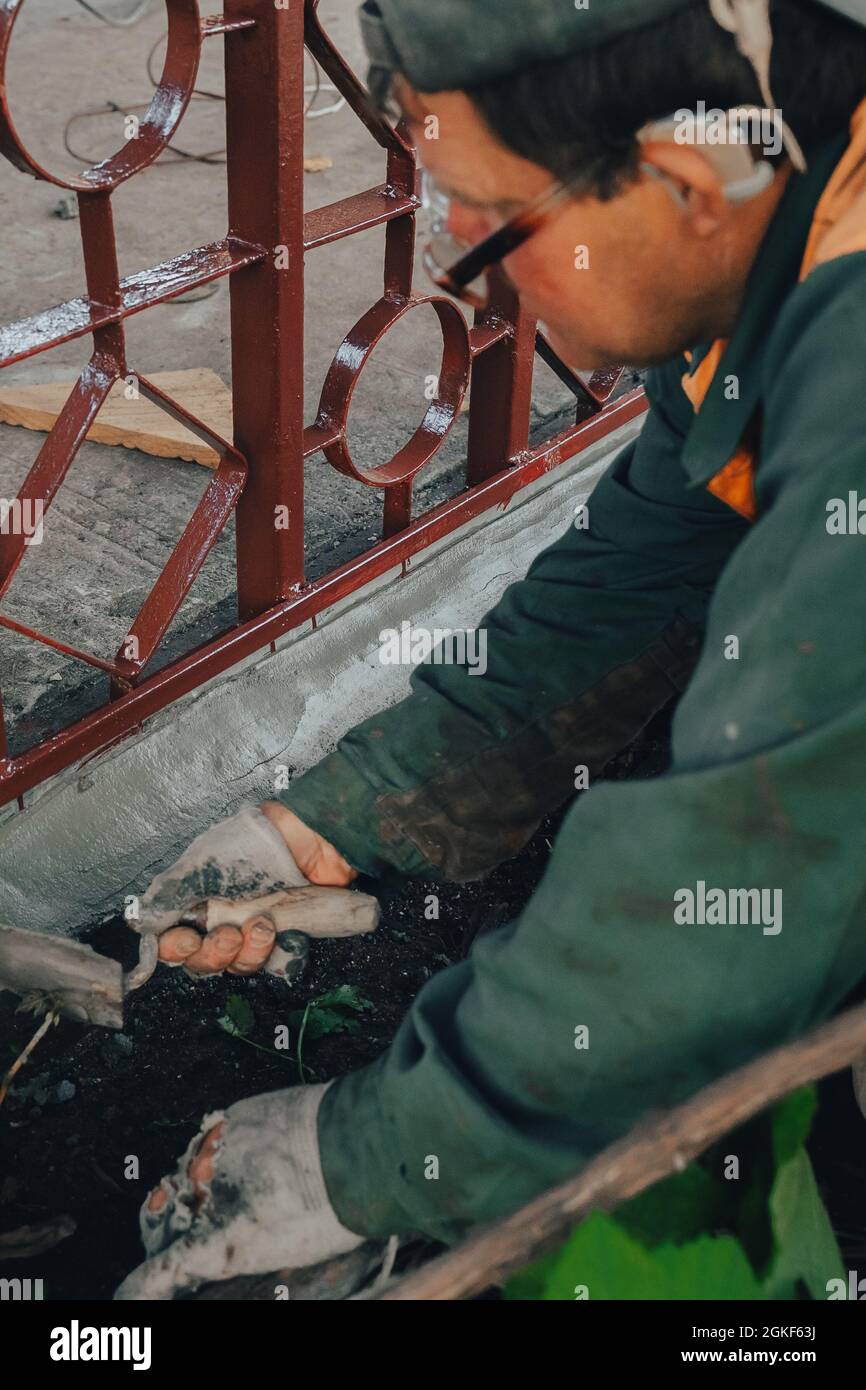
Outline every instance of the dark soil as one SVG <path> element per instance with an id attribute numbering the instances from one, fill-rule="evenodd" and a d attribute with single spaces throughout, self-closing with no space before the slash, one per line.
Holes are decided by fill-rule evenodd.
<path id="1" fill-rule="evenodd" d="M 269 977 L 192 981 L 180 971 L 161 970 L 128 1001 L 123 1034 L 62 1021 L 40 1044 L 0 1111 L 0 1233 L 71 1217 L 75 1232 L 44 1253 L 30 1259 L 0 1260 L 0 1277 L 41 1278 L 48 1300 L 108 1300 L 121 1279 L 141 1258 L 137 1214 L 147 1190 L 172 1168 L 206 1113 L 249 1095 L 299 1082 L 297 1061 L 274 1048 L 275 1028 L 308 1001 L 350 983 L 373 1005 L 357 1017 L 357 1032 L 332 1034 L 304 1042 L 304 1079 L 319 1082 L 370 1062 L 388 1046 L 412 998 L 435 972 L 464 957 L 477 935 L 507 923 L 521 910 L 543 873 L 562 813 L 545 824 L 520 858 L 503 866 L 483 883 L 459 886 L 409 883 L 383 898 L 383 921 L 375 936 L 314 946 L 305 978 L 292 988 Z M 866 1173 L 866 1125 L 854 1106 L 847 1075 L 825 1083 L 812 1152 L 851 1268 L 866 1262 L 863 1180 Z M 666 762 L 667 724 L 663 715 L 608 773 L 615 777 L 656 775 Z M 0 994 L 0 1070 L 6 1069 L 34 1031 L 33 1016 L 15 1012 L 16 998 Z M 87 938 L 105 954 L 133 956 L 137 944 L 122 919 L 96 927 Z M 246 1039 L 232 1036 L 218 1023 L 232 995 L 245 999 L 255 1015 Z M 434 890 L 439 898 L 439 920 L 425 919 L 425 898 Z M 138 1158 L 139 1178 L 126 1178 L 131 1155 Z"/>

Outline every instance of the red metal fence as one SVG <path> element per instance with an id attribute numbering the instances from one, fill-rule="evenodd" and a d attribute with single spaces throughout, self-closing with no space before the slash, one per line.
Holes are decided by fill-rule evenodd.
<path id="1" fill-rule="evenodd" d="M 318 0 L 226 0 L 224 15 L 201 18 L 196 0 L 166 0 L 168 39 L 162 77 L 135 137 L 111 158 L 68 180 L 39 167 L 15 134 L 6 96 L 5 70 L 12 30 L 24 0 L 0 0 L 0 149 L 17 168 L 78 195 L 87 294 L 0 329 L 0 366 L 6 366 L 81 336 L 93 335 L 93 353 L 18 493 L 22 505 L 49 507 L 111 386 L 135 368 L 126 361 L 125 319 L 222 276 L 230 276 L 234 441 L 224 440 L 138 374 L 141 393 L 214 447 L 221 459 L 211 481 L 116 656 L 83 653 L 0 613 L 0 624 L 106 672 L 106 701 L 99 709 L 14 757 L 8 753 L 0 692 L 0 805 L 18 798 L 45 779 L 139 728 L 153 713 L 302 624 L 379 574 L 402 571 L 423 548 L 489 508 L 505 505 L 521 487 L 642 411 L 641 391 L 607 404 L 619 373 L 598 374 L 585 387 L 551 357 L 505 281 L 470 327 L 458 306 L 443 296 L 412 296 L 415 213 L 420 205 L 415 152 L 387 122 L 369 114 L 361 84 L 324 32 L 317 14 Z M 193 91 L 203 41 L 225 34 L 228 235 L 145 271 L 120 279 L 112 217 L 112 190 L 154 161 L 175 136 Z M 346 438 L 351 395 L 371 351 L 394 323 L 423 303 L 433 305 L 444 341 L 438 389 L 414 435 L 387 464 L 365 472 L 353 461 Z M 315 420 L 305 426 L 303 390 L 304 256 L 319 247 L 380 224 L 385 230 L 383 295 L 348 332 L 327 374 Z M 385 153 L 386 173 L 381 186 L 303 214 L 304 44 Z M 383 491 L 383 538 L 367 552 L 310 584 L 304 578 L 304 459 L 318 453 L 348 478 Z M 147 667 L 231 512 L 236 512 L 238 625 L 148 677 Z M 472 375 L 465 487 L 455 497 L 412 519 L 412 480 L 437 452 L 458 414 Z M 577 423 L 540 447 L 528 447 L 532 369 L 539 347 L 577 395 Z M 24 555 L 25 536 L 0 533 L 0 603 Z"/>

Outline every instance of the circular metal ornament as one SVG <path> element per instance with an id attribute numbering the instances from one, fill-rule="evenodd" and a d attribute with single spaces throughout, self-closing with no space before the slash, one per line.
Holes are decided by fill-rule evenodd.
<path id="1" fill-rule="evenodd" d="M 165 0 L 168 25 L 167 46 L 162 76 L 135 134 L 111 157 L 85 170 L 77 178 L 57 175 L 47 170 L 31 155 L 22 142 L 14 125 L 9 105 L 6 66 L 15 23 L 25 0 L 0 0 L 0 151 L 17 167 L 39 179 L 74 192 L 111 190 L 153 162 L 171 142 L 184 115 L 195 86 L 203 36 L 197 0 Z"/>
<path id="2" fill-rule="evenodd" d="M 437 452 L 458 416 L 470 380 L 471 354 L 468 325 L 462 311 L 450 300 L 442 296 L 391 298 L 386 296 L 363 315 L 338 348 L 323 386 L 316 426 L 327 431 L 339 430 L 338 438 L 323 447 L 326 458 L 336 470 L 366 485 L 386 489 L 410 480 Z M 376 346 L 399 320 L 416 308 L 431 304 L 438 318 L 444 346 L 435 396 L 430 400 L 420 424 L 405 445 L 386 464 L 362 471 L 354 462 L 347 443 L 347 427 L 352 396 L 363 369 Z"/>

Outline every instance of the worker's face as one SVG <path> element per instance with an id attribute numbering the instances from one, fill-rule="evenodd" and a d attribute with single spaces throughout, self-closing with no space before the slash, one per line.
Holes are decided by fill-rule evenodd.
<path id="1" fill-rule="evenodd" d="M 527 311 L 545 324 L 554 347 L 574 369 L 585 370 L 623 362 L 641 366 L 663 361 L 693 344 L 730 333 L 736 319 L 749 269 L 781 193 L 784 177 L 780 175 L 766 192 L 737 208 L 725 201 L 715 169 L 701 151 L 665 141 L 642 146 L 642 160 L 669 179 L 680 195 L 681 206 L 664 182 L 644 172 L 617 197 L 605 203 L 589 197 L 570 201 L 503 264 Z M 463 244 L 474 245 L 502 225 L 554 182 L 549 171 L 509 151 L 492 133 L 469 98 L 463 92 L 416 93 L 402 80 L 395 90 L 423 163 L 441 190 L 451 197 L 450 230 Z"/>

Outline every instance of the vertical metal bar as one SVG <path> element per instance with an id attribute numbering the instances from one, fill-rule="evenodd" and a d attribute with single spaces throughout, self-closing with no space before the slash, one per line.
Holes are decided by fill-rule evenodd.
<path id="1" fill-rule="evenodd" d="M 407 298 L 411 295 L 414 270 L 416 218 L 410 213 L 387 223 L 385 232 L 384 291 L 386 296 Z M 413 489 L 412 480 L 384 490 L 384 499 L 382 536 L 386 539 L 407 528 L 411 521 Z M 412 195 L 417 192 L 418 176 L 416 161 L 408 151 L 388 151 L 387 166 L 387 184 L 397 195 Z"/>
<path id="2" fill-rule="evenodd" d="M 238 606 L 242 621 L 285 599 L 304 579 L 303 426 L 304 271 L 303 266 L 304 0 L 288 0 L 288 8 L 277 7 L 272 0 L 226 0 L 224 11 L 227 21 L 255 17 L 255 28 L 225 35 L 228 208 L 230 235 L 267 246 L 270 254 L 262 263 L 235 273 L 230 282 L 234 443 L 249 462 L 249 479 L 237 509 Z"/>
<path id="3" fill-rule="evenodd" d="M 78 195 L 81 240 L 88 293 L 91 299 L 108 307 L 115 308 L 121 304 L 122 299 L 110 189 L 96 192 L 83 192 Z M 93 336 L 95 355 L 108 359 L 116 369 L 118 377 L 126 375 L 125 332 L 123 322 L 96 328 Z"/>
<path id="4" fill-rule="evenodd" d="M 399 296 L 408 297 L 412 291 L 415 251 L 415 214 L 408 214 L 387 223 L 385 233 L 384 290 L 385 296 Z M 395 195 L 412 196 L 417 194 L 419 178 L 415 159 L 409 152 L 401 149 L 388 151 L 386 180 L 389 188 Z"/>
<path id="5" fill-rule="evenodd" d="M 536 324 L 520 307 L 519 300 L 508 284 L 497 280 L 491 302 L 485 314 L 514 323 L 514 332 L 483 353 L 473 364 L 468 442 L 467 481 L 469 486 L 482 482 L 493 475 L 527 448 L 528 442 Z"/>
<path id="6" fill-rule="evenodd" d="M 119 267 L 110 189 L 96 192 L 83 192 L 78 195 L 80 230 L 88 294 L 94 302 L 117 308 L 121 302 Z M 127 368 L 124 324 L 119 322 L 97 328 L 93 334 L 95 362 L 110 364 L 119 378 L 126 375 Z M 127 687 L 113 675 L 108 685 L 110 699 L 118 699 Z"/>
<path id="7" fill-rule="evenodd" d="M 388 539 L 406 529 L 411 524 L 412 496 L 412 481 L 409 480 L 386 489 L 385 493 L 383 527 L 383 538 Z"/>

